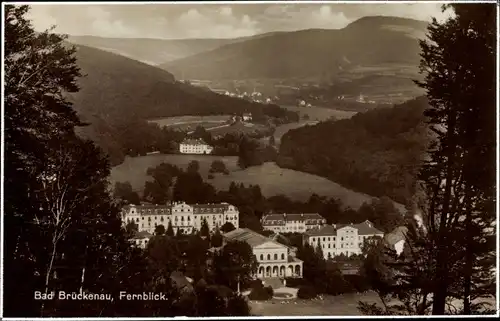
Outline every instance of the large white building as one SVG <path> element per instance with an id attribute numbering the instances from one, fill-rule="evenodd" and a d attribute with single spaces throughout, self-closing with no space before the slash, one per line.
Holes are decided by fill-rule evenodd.
<path id="1" fill-rule="evenodd" d="M 213 149 L 213 147 L 207 144 L 207 143 L 200 139 L 186 139 L 179 144 L 179 149 L 180 153 L 187 154 L 208 154 L 212 153 Z"/>
<path id="2" fill-rule="evenodd" d="M 303 274 L 303 262 L 295 257 L 295 250 L 274 240 L 264 236 L 246 228 L 242 228 L 234 230 L 223 235 L 224 242 L 237 240 L 246 242 L 250 245 L 258 263 L 258 267 L 256 277 L 261 279 L 268 278 L 277 278 L 294 277 L 301 278 Z"/>
<path id="3" fill-rule="evenodd" d="M 318 228 L 326 224 L 326 220 L 322 216 L 317 213 L 304 213 L 302 214 L 272 214 L 264 215 L 261 220 L 262 225 L 265 230 L 269 230 L 278 233 L 295 232 L 299 233 L 303 233 L 311 229 Z"/>
<path id="4" fill-rule="evenodd" d="M 358 224 L 348 224 L 326 225 L 318 229 L 314 229 L 306 232 L 303 237 L 304 241 L 316 248 L 320 243 L 325 259 L 331 258 L 343 254 L 347 256 L 350 256 L 354 254 L 361 254 L 363 244 L 365 240 L 375 236 L 381 238 L 385 235 L 383 232 L 375 228 L 370 221 L 366 221 Z"/>
<path id="5" fill-rule="evenodd" d="M 214 231 L 216 227 L 220 227 L 229 221 L 235 228 L 239 228 L 239 212 L 236 207 L 228 203 L 210 204 L 196 204 L 190 205 L 183 202 L 178 202 L 165 205 L 127 205 L 122 210 L 122 221 L 125 226 L 131 221 L 136 223 L 138 227 L 138 231 L 146 231 L 153 234 L 157 225 L 162 225 L 167 229 L 170 222 L 175 233 L 179 228 L 185 233 L 191 233 L 194 229 L 200 231 L 203 220 L 206 220 L 210 230 Z"/>

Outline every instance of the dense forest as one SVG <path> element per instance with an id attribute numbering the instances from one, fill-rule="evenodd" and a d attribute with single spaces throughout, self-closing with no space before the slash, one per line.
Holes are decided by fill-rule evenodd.
<path id="1" fill-rule="evenodd" d="M 375 196 L 387 196 L 398 202 L 405 204 L 414 191 L 415 178 L 424 152 L 426 148 L 426 129 L 423 112 L 426 107 L 427 102 L 424 96 L 390 108 L 381 108 L 358 114 L 349 119 L 332 122 L 323 122 L 313 126 L 307 126 L 289 131 L 282 138 L 277 162 L 279 166 L 307 172 L 329 178 L 349 188 Z"/>

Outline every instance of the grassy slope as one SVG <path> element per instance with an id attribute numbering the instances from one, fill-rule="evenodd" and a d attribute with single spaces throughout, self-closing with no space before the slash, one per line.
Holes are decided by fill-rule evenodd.
<path id="1" fill-rule="evenodd" d="M 228 188 L 231 181 L 247 184 L 259 184 L 265 197 L 280 194 L 284 194 L 294 199 L 305 200 L 309 198 L 312 193 L 342 199 L 345 205 L 355 208 L 359 207 L 363 202 L 372 199 L 369 196 L 349 190 L 325 178 L 301 172 L 280 168 L 273 163 L 267 163 L 262 166 L 252 167 L 245 170 L 238 169 L 236 157 L 203 156 L 189 155 L 150 155 L 141 157 L 126 158 L 125 162 L 113 168 L 110 179 L 111 183 L 129 181 L 134 189 L 141 192 L 147 179 L 146 171 L 148 167 L 154 167 L 163 162 L 170 163 L 185 168 L 191 160 L 198 160 L 200 164 L 200 172 L 205 180 L 220 190 L 224 190 Z M 222 158 L 231 174 L 226 176 L 217 174 L 213 180 L 207 179 L 211 161 Z"/>

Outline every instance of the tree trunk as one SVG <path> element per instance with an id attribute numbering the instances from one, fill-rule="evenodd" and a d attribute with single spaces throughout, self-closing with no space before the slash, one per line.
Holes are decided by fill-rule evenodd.
<path id="1" fill-rule="evenodd" d="M 471 315 L 471 304 L 470 300 L 472 280 L 473 266 L 473 262 L 474 256 L 472 247 L 473 245 L 473 236 L 471 231 L 472 219 L 472 210 L 470 192 L 471 194 L 471 188 L 472 187 L 468 186 L 467 194 L 466 198 L 465 198 L 467 202 L 466 207 L 466 213 L 465 226 L 466 234 L 465 257 L 464 280 L 464 290 L 463 307 L 465 315 Z"/>
<path id="2" fill-rule="evenodd" d="M 452 187 L 455 178 L 456 180 L 455 170 L 457 146 L 455 130 L 457 114 L 453 107 L 449 107 L 447 124 L 446 141 L 447 146 L 445 150 L 447 161 L 445 180 L 446 180 L 443 198 L 436 246 L 437 250 L 435 282 L 435 287 L 433 299 L 433 315 L 444 315 L 446 302 L 448 283 L 448 255 L 447 251 L 449 239 L 446 234 L 450 233 L 446 224 L 451 213 L 449 213 L 452 196 Z M 431 215 L 436 215 L 436 213 L 431 213 Z"/>

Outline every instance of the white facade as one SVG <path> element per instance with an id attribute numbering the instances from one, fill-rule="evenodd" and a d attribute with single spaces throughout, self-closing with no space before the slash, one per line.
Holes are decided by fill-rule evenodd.
<path id="1" fill-rule="evenodd" d="M 256 276 L 261 279 L 266 278 L 279 278 L 292 277 L 301 278 L 303 271 L 303 262 L 295 257 L 295 251 L 291 248 L 266 237 L 246 228 L 241 228 L 224 234 L 224 240 L 225 242 L 233 240 L 244 241 L 250 245 L 258 263 L 258 266 Z"/>
<path id="2" fill-rule="evenodd" d="M 213 147 L 207 144 L 202 140 L 185 140 L 179 144 L 179 149 L 180 153 L 187 154 L 211 154 L 213 150 Z"/>
<path id="3" fill-rule="evenodd" d="M 138 226 L 138 231 L 146 231 L 154 235 L 155 228 L 159 225 L 163 225 L 166 230 L 171 222 L 174 232 L 180 229 L 185 233 L 191 233 L 194 229 L 200 231 L 204 218 L 211 232 L 214 232 L 217 226 L 219 228 L 227 222 L 232 223 L 236 229 L 239 227 L 239 212 L 236 207 L 228 203 L 212 204 L 198 204 L 190 205 L 182 202 L 165 205 L 127 205 L 122 210 L 122 221 L 124 225 L 131 221 L 135 222 Z"/>
<path id="4" fill-rule="evenodd" d="M 325 224 L 326 224 L 326 220 L 320 215 L 316 213 L 303 213 L 301 214 L 270 214 L 263 216 L 261 222 L 264 229 L 272 231 L 276 233 L 285 233 L 289 232 L 304 233 L 309 230 L 319 228 Z"/>
<path id="5" fill-rule="evenodd" d="M 337 225 L 338 226 L 330 225 L 324 226 L 323 228 L 310 231 L 304 235 L 304 241 L 310 244 L 312 247 L 317 247 L 320 243 L 325 259 L 332 258 L 342 254 L 349 256 L 356 254 L 358 255 L 362 253 L 362 247 L 365 240 L 374 237 L 378 237 L 382 238 L 385 235 L 381 231 L 375 228 L 371 222 L 367 221 L 359 224 Z"/>

